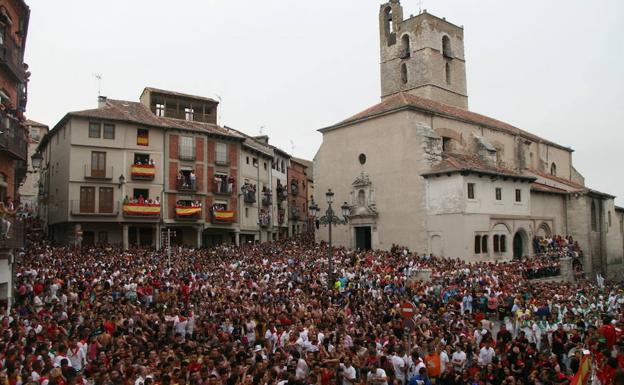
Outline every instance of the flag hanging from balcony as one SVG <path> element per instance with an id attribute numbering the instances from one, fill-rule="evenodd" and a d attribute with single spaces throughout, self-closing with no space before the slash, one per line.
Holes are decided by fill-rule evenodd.
<path id="1" fill-rule="evenodd" d="M 201 213 L 201 207 L 183 206 L 176 206 L 176 214 L 179 216 L 192 216 Z"/>
<path id="2" fill-rule="evenodd" d="M 131 169 L 131 175 L 135 177 L 154 177 L 155 175 L 155 166 L 153 165 L 133 165 Z"/>
<path id="3" fill-rule="evenodd" d="M 149 131 L 146 129 L 138 129 L 137 132 L 137 145 L 146 146 L 150 145 L 149 144 Z"/>
<path id="4" fill-rule="evenodd" d="M 123 210 L 124 214 L 129 215 L 159 216 L 160 212 L 160 205 L 156 205 L 142 204 L 144 205 L 128 203 L 123 205 Z"/>
<path id="5" fill-rule="evenodd" d="M 227 221 L 232 220 L 234 217 L 234 211 L 221 210 L 219 211 L 215 210 L 213 213 L 214 217 L 214 219 L 218 220 Z"/>

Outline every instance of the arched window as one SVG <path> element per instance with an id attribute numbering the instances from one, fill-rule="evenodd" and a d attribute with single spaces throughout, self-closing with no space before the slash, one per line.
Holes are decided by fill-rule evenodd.
<path id="1" fill-rule="evenodd" d="M 481 252 L 481 237 L 480 235 L 476 235 L 475 237 L 474 248 L 474 253 L 476 254 L 480 254 Z"/>
<path id="2" fill-rule="evenodd" d="M 493 249 L 495 253 L 498 253 L 500 251 L 499 246 L 499 235 L 494 235 L 493 238 Z"/>
<path id="3" fill-rule="evenodd" d="M 451 82 L 451 67 L 449 62 L 448 61 L 445 65 L 445 75 L 447 84 L 450 84 Z"/>
<path id="4" fill-rule="evenodd" d="M 406 84 L 408 81 L 408 74 L 406 62 L 401 65 L 401 80 L 403 84 Z"/>
<path id="5" fill-rule="evenodd" d="M 445 35 L 442 39 L 443 56 L 447 58 L 452 58 L 452 52 L 450 39 L 449 37 Z"/>
<path id="6" fill-rule="evenodd" d="M 404 59 L 411 57 L 411 55 L 410 38 L 408 34 L 404 34 L 401 39 L 401 43 L 400 56 L 403 60 Z"/>
<path id="7" fill-rule="evenodd" d="M 482 246 L 481 244 L 482 253 L 487 253 L 488 251 L 488 237 L 487 235 L 483 235 L 482 238 Z"/>
<path id="8" fill-rule="evenodd" d="M 384 30 L 387 40 L 388 46 L 396 44 L 396 35 L 394 29 L 392 8 L 389 5 L 384 12 Z"/>
<path id="9" fill-rule="evenodd" d="M 550 171 L 551 175 L 556 176 L 557 176 L 557 167 L 555 163 L 552 163 L 551 166 Z"/>
<path id="10" fill-rule="evenodd" d="M 365 195 L 365 191 L 362 189 L 358 191 L 358 205 L 363 206 L 364 206 L 366 202 Z"/>
<path id="11" fill-rule="evenodd" d="M 595 201 L 592 200 L 591 207 L 591 230 L 593 231 L 597 231 L 598 225 L 597 211 L 596 208 Z"/>
<path id="12" fill-rule="evenodd" d="M 506 235 L 501 235 L 499 239 L 500 245 L 500 247 L 499 248 L 501 253 L 505 253 L 506 251 Z"/>

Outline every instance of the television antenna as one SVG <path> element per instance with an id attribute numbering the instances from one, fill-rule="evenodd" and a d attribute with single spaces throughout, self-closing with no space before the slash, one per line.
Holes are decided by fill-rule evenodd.
<path id="1" fill-rule="evenodd" d="M 419 9 L 419 14 L 422 13 L 423 5 L 424 1 L 422 0 L 418 0 L 417 5 L 418 3 Z"/>
<path id="2" fill-rule="evenodd" d="M 260 126 L 259 131 L 259 135 L 262 136 L 263 134 L 263 132 L 265 128 L 265 126 Z"/>
<path id="3" fill-rule="evenodd" d="M 218 120 L 217 124 L 222 123 L 222 106 L 221 108 L 222 100 L 223 100 L 221 96 L 219 94 L 215 94 L 215 95 L 218 100 L 220 105 L 218 108 Z"/>
<path id="4" fill-rule="evenodd" d="M 101 85 L 102 75 L 99 73 L 93 73 L 92 77 L 93 76 L 97 80 L 98 84 L 98 96 L 101 96 Z"/>
<path id="5" fill-rule="evenodd" d="M 290 140 L 291 148 L 291 155 L 294 155 L 295 145 L 293 140 Z"/>

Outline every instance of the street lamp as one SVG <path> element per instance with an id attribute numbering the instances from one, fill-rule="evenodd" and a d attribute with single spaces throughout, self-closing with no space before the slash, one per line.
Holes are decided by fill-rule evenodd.
<path id="1" fill-rule="evenodd" d="M 121 190 L 122 185 L 126 184 L 125 183 L 125 176 L 122 174 L 121 174 L 118 179 L 119 183 L 118 186 Z"/>
<path id="2" fill-rule="evenodd" d="M 326 200 L 328 204 L 328 208 L 323 216 L 319 217 L 320 210 L 317 204 L 313 200 L 309 208 L 309 212 L 316 217 L 320 224 L 328 225 L 328 281 L 329 287 L 331 290 L 334 286 L 333 261 L 332 240 L 332 225 L 346 225 L 348 222 L 350 211 L 350 207 L 346 202 L 341 206 L 342 216 L 343 218 L 336 216 L 332 208 L 332 204 L 334 201 L 334 194 L 330 188 L 326 193 Z"/>
<path id="3" fill-rule="evenodd" d="M 36 152 L 31 156 L 31 160 L 32 168 L 35 170 L 39 170 L 41 166 L 42 160 L 43 162 L 43 157 L 41 153 L 40 152 Z"/>

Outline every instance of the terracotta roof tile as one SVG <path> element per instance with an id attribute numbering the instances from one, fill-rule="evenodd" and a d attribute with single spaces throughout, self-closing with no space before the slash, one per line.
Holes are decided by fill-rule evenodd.
<path id="1" fill-rule="evenodd" d="M 146 87 L 143 92 L 147 91 L 152 93 L 156 93 L 170 95 L 178 97 L 192 99 L 201 100 L 212 103 L 219 103 L 219 102 L 211 98 L 189 94 L 172 91 L 150 87 Z"/>
<path id="2" fill-rule="evenodd" d="M 531 186 L 531 190 L 536 191 L 546 192 L 553 193 L 567 194 L 568 192 L 566 190 L 540 183 L 536 182 L 533 182 Z"/>
<path id="3" fill-rule="evenodd" d="M 513 170 L 503 167 L 491 164 L 472 154 L 448 153 L 444 153 L 441 161 L 433 166 L 432 166 L 430 170 L 422 174 L 423 176 L 436 175 L 452 172 L 458 172 L 467 171 L 524 179 L 535 179 L 534 177 L 521 174 Z"/>
<path id="4" fill-rule="evenodd" d="M 469 122 L 475 124 L 486 126 L 528 139 L 537 142 L 543 142 L 571 152 L 571 149 L 547 140 L 499 120 L 483 115 L 460 108 L 448 105 L 407 93 L 402 92 L 388 97 L 377 104 L 335 125 L 319 130 L 322 132 L 329 129 L 336 128 L 364 119 L 402 108 L 413 108 L 440 115 Z"/>

